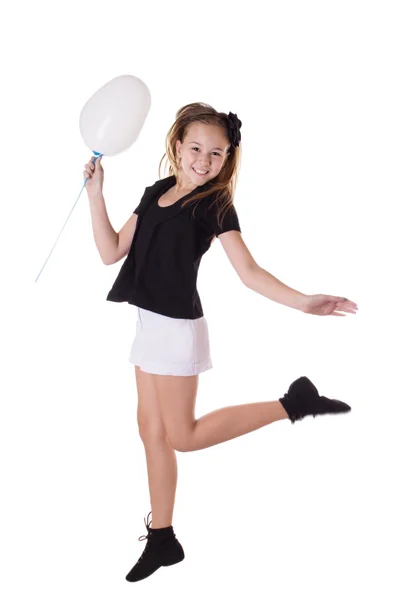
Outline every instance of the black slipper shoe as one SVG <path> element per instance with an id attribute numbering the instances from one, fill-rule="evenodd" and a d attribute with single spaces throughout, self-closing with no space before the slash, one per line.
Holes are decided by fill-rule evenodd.
<path id="1" fill-rule="evenodd" d="M 137 562 L 126 576 L 126 580 L 130 582 L 135 582 L 144 579 L 152 574 L 162 566 L 171 566 L 183 560 L 185 556 L 183 549 L 176 537 L 172 526 L 160 529 L 151 529 L 149 520 L 150 512 L 145 525 L 148 531 L 148 535 L 139 537 L 139 541 L 147 540 L 146 546 L 142 554 Z"/>
<path id="2" fill-rule="evenodd" d="M 292 423 L 305 417 L 311 415 L 315 416 L 317 415 L 343 413 L 351 411 L 351 407 L 347 404 L 338 400 L 328 398 L 324 396 L 320 396 L 316 387 L 307 377 L 302 376 L 291 384 L 287 393 L 279 400 L 285 409 Z"/>

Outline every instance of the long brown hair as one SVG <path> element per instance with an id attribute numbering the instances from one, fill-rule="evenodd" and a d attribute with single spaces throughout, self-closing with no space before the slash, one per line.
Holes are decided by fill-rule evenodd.
<path id="1" fill-rule="evenodd" d="M 169 162 L 169 176 L 174 175 L 178 181 L 179 161 L 176 155 L 176 141 L 183 141 L 190 125 L 197 122 L 219 126 L 224 130 L 229 141 L 227 120 L 229 116 L 225 113 L 218 112 L 210 105 L 203 103 L 191 103 L 183 107 L 177 112 L 175 121 L 166 137 L 166 150 L 159 164 L 159 175 L 161 179 L 161 166 L 164 159 L 166 159 L 166 167 Z M 204 191 L 198 193 L 182 203 L 182 207 L 188 203 L 193 203 L 207 196 L 215 195 L 215 202 L 217 206 L 217 223 L 221 225 L 223 217 L 226 212 L 233 203 L 241 159 L 241 144 L 236 147 L 230 146 L 228 158 L 218 176 L 211 180 Z"/>

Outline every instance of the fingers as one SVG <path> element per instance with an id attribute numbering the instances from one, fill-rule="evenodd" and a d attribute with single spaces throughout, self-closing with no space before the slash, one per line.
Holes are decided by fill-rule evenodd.
<path id="1" fill-rule="evenodd" d="M 94 173 L 95 167 L 93 163 L 93 159 L 92 157 L 91 161 L 84 166 L 84 170 L 83 175 L 84 173 L 85 178 L 91 178 L 92 174 Z"/>
<path id="2" fill-rule="evenodd" d="M 357 310 L 358 310 L 358 305 L 355 303 L 351 301 L 347 301 L 343 303 L 346 308 L 351 308 Z"/>
<path id="3" fill-rule="evenodd" d="M 340 297 L 336 297 L 336 299 L 335 299 L 337 303 L 342 303 L 346 306 L 358 309 L 358 305 L 352 301 L 351 301 L 347 298 Z"/>
<path id="4" fill-rule="evenodd" d="M 94 163 L 95 156 L 92 156 L 89 162 L 90 163 L 85 164 L 83 173 L 85 180 L 86 178 L 91 179 L 96 170 L 98 170 L 102 167 L 101 162 L 100 162 L 102 157 L 97 158 L 96 163 Z M 97 166 L 98 164 L 97 169 L 96 168 L 96 164 Z"/>

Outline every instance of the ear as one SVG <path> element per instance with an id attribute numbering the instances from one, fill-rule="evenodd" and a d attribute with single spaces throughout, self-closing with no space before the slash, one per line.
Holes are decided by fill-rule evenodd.
<path id="1" fill-rule="evenodd" d="M 181 148 L 182 144 L 180 140 L 177 140 L 176 145 L 176 153 L 178 158 L 182 157 L 181 156 Z"/>

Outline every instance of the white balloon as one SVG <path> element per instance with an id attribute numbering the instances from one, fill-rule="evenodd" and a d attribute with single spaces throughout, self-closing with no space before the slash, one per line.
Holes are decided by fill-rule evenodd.
<path id="1" fill-rule="evenodd" d="M 80 132 L 86 145 L 93 151 L 109 156 L 117 154 L 130 147 L 136 140 L 143 126 L 150 108 L 151 100 L 150 92 L 144 82 L 138 78 L 130 75 L 120 75 L 107 83 L 91 96 L 82 109 L 79 121 Z"/>

